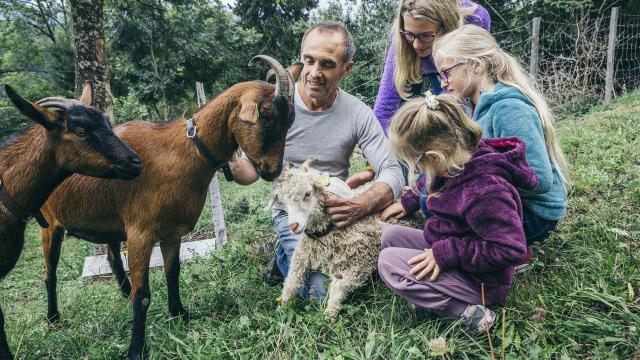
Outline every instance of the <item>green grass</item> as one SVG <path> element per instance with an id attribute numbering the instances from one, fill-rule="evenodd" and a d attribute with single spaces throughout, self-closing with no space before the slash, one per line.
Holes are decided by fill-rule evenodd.
<path id="1" fill-rule="evenodd" d="M 572 165 L 573 189 L 567 218 L 552 237 L 534 250 L 533 269 L 515 278 L 513 289 L 505 305 L 507 359 L 640 359 L 640 219 L 640 92 L 625 96 L 611 106 L 599 106 L 584 116 L 563 119 L 557 123 L 563 147 Z M 182 298 L 193 319 L 189 326 L 168 316 L 165 284 L 162 270 L 151 270 L 152 301 L 147 320 L 147 339 L 152 359 L 210 359 L 227 358 L 268 359 L 415 359 L 430 358 L 428 341 L 442 335 L 447 339 L 450 351 L 445 359 L 491 359 L 486 336 L 474 337 L 463 331 L 459 325 L 409 308 L 377 279 L 348 298 L 344 310 L 334 323 L 324 321 L 321 304 L 296 301 L 280 310 L 275 301 L 280 289 L 269 287 L 262 282 L 261 273 L 269 257 L 266 249 L 273 240 L 269 214 L 263 210 L 271 185 L 261 182 L 248 188 L 223 182 L 223 195 L 230 239 L 227 246 L 213 255 L 184 264 L 181 279 Z M 31 359 L 108 359 L 124 357 L 130 337 L 131 305 L 120 294 L 113 281 L 79 279 L 84 256 L 90 254 L 91 244 L 71 239 L 65 242 L 59 271 L 60 325 L 50 329 L 44 319 L 46 312 L 45 289 L 42 281 L 44 264 L 39 249 L 38 229 L 32 224 L 28 229 L 26 247 L 16 268 L 1 284 L 0 301 L 5 312 L 9 342 L 18 358 Z M 493 328 L 492 337 L 499 356 L 502 329 L 500 325 Z M 201 230 L 211 230 L 209 214 L 206 210 L 197 227 Z M 534 319 L 538 306 L 547 310 L 542 319 Z M 250 207 L 236 206 L 243 197 Z"/>

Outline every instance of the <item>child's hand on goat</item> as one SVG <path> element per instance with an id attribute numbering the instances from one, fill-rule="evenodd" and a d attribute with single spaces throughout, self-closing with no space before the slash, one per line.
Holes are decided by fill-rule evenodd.
<path id="1" fill-rule="evenodd" d="M 412 258 L 408 262 L 409 265 L 417 264 L 410 270 L 409 274 L 415 276 L 416 280 L 421 280 L 426 277 L 426 275 L 432 272 L 432 276 L 428 279 L 431 281 L 435 281 L 441 270 L 436 262 L 431 249 L 425 249 L 423 253 Z"/>
<path id="2" fill-rule="evenodd" d="M 385 209 L 380 215 L 380 220 L 385 221 L 391 218 L 397 219 L 401 219 L 407 216 L 407 212 L 406 211 L 400 202 L 399 201 L 394 203 Z"/>

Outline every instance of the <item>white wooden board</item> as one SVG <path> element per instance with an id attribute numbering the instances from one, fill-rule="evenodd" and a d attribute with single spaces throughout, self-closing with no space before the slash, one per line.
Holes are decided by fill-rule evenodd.
<path id="1" fill-rule="evenodd" d="M 203 256 L 214 251 L 215 247 L 215 239 L 207 239 L 182 243 L 180 250 L 180 261 L 182 262 L 191 259 L 195 256 Z M 85 258 L 82 277 L 86 277 L 103 276 L 112 274 L 110 265 L 107 260 L 107 254 L 91 256 Z M 160 248 L 156 244 L 152 251 L 150 262 L 150 267 L 154 267 L 163 266 L 163 261 Z M 125 270 L 128 271 L 128 255 L 125 251 L 120 254 L 122 259 Z"/>

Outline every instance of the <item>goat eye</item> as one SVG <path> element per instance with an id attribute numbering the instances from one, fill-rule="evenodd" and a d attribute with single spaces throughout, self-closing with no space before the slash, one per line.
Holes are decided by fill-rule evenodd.
<path id="1" fill-rule="evenodd" d="M 311 195 L 311 191 L 307 191 L 309 192 L 306 192 L 304 196 L 305 198 L 309 198 Z"/>
<path id="2" fill-rule="evenodd" d="M 80 127 L 76 127 L 75 129 L 74 127 L 74 132 L 77 136 L 81 137 L 85 137 L 86 135 L 86 130 L 84 128 Z"/>

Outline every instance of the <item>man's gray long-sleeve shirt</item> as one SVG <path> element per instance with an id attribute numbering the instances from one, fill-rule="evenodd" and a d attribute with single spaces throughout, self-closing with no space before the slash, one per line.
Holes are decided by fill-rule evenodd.
<path id="1" fill-rule="evenodd" d="M 379 123 L 373 113 L 372 109 L 357 98 L 340 89 L 333 105 L 325 111 L 315 112 L 308 109 L 301 98 L 296 85 L 295 98 L 295 120 L 287 135 L 284 157 L 285 164 L 289 162 L 299 164 L 310 158 L 318 160 L 313 164 L 314 168 L 345 180 L 349 175 L 350 158 L 356 145 L 361 148 L 364 156 L 373 167 L 378 177 L 377 182 L 382 182 L 389 185 L 393 193 L 394 199 L 398 197 L 404 182 L 402 171 L 395 156 L 390 153 L 387 140 Z M 275 203 L 272 209 L 283 209 L 282 205 Z"/>

